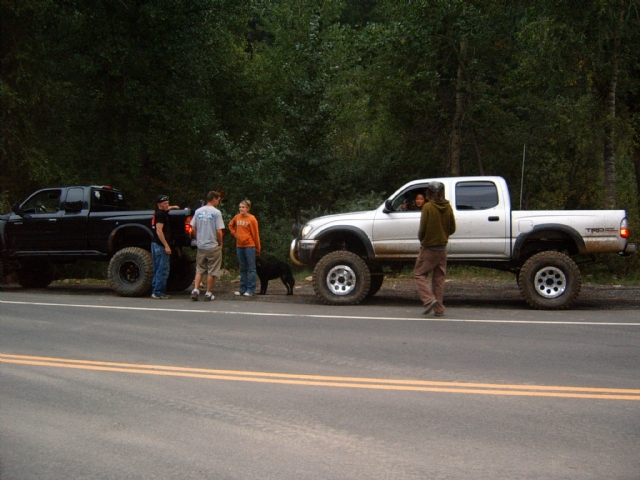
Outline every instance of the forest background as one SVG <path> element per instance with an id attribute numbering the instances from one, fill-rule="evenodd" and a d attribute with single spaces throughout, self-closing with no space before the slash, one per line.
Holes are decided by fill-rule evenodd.
<path id="1" fill-rule="evenodd" d="M 123 190 L 131 207 L 152 209 L 157 193 L 170 194 L 173 203 L 186 206 L 217 187 L 228 192 L 223 212 L 228 222 L 241 199 L 250 198 L 260 223 L 265 251 L 283 259 L 287 256 L 292 224 L 325 213 L 373 208 L 404 183 L 412 179 L 453 175 L 502 175 L 508 180 L 515 209 L 627 209 L 634 242 L 640 233 L 640 3 L 636 0 L 195 0 L 0 0 L 1 123 L 0 208 L 3 212 L 35 189 L 62 184 L 107 184 Z M 639 259 L 615 260 L 607 268 L 620 273 L 638 272 Z"/>

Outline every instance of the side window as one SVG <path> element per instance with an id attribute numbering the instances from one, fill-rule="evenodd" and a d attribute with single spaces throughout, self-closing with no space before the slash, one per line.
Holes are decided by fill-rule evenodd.
<path id="1" fill-rule="evenodd" d="M 26 201 L 22 208 L 23 213 L 37 214 L 38 213 L 55 213 L 59 211 L 60 207 L 60 202 L 61 190 L 57 189 L 52 190 L 47 190 L 39 192 Z"/>
<path id="2" fill-rule="evenodd" d="M 424 200 L 425 190 L 425 186 L 416 186 L 404 192 L 395 198 L 392 203 L 393 207 L 393 211 L 401 212 L 406 211 L 419 211 L 424 203 L 424 201 L 416 203 L 416 197 L 421 196 L 421 200 Z"/>
<path id="3" fill-rule="evenodd" d="M 474 182 L 459 182 L 456 186 L 456 210 L 481 210 L 493 208 L 498 205 L 499 201 L 496 185 L 492 182 L 482 181 Z"/>
<path id="4" fill-rule="evenodd" d="M 121 193 L 110 190 L 102 190 L 94 189 L 92 192 L 92 210 L 98 212 L 119 211 L 127 209 L 123 196 Z"/>
<path id="5" fill-rule="evenodd" d="M 65 210 L 69 211 L 70 210 L 74 212 L 80 212 L 84 207 L 84 190 L 81 188 L 68 188 L 67 195 L 65 203 Z"/>

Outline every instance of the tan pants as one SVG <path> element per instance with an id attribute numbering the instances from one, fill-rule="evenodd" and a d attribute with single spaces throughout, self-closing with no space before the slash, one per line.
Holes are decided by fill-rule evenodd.
<path id="1" fill-rule="evenodd" d="M 427 248 L 421 248 L 420 253 L 416 261 L 414 269 L 414 277 L 416 281 L 418 293 L 422 303 L 425 308 L 435 300 L 439 302 L 434 308 L 434 313 L 444 313 L 443 297 L 446 274 L 447 253 L 446 250 L 435 250 Z M 431 280 L 428 279 L 429 273 L 432 273 Z"/>

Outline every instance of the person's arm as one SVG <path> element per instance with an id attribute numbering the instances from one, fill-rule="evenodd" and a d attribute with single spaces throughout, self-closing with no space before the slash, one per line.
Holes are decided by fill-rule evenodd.
<path id="1" fill-rule="evenodd" d="M 223 243 L 224 233 L 222 229 L 219 229 L 216 231 L 218 243 L 220 248 L 224 247 L 223 246 Z"/>
<path id="2" fill-rule="evenodd" d="M 172 205 L 174 206 L 170 206 L 169 205 L 168 210 L 175 210 L 180 209 L 180 207 L 176 205 Z"/>
<path id="3" fill-rule="evenodd" d="M 418 238 L 420 242 L 422 242 L 426 235 L 426 231 L 428 215 L 428 211 L 427 209 L 423 207 L 423 208 L 420 221 L 420 225 L 418 234 Z"/>
<path id="4" fill-rule="evenodd" d="M 449 235 L 451 235 L 456 232 L 456 227 L 455 214 L 454 216 L 453 211 L 451 208 L 450 213 L 450 230 Z"/>
<path id="5" fill-rule="evenodd" d="M 161 242 L 165 247 L 165 252 L 170 255 L 171 253 L 171 249 L 166 239 L 163 230 L 164 223 L 156 223 L 156 229 L 157 235 Z"/>
<path id="6" fill-rule="evenodd" d="M 235 237 L 236 237 L 236 230 L 237 232 L 236 225 L 236 217 L 235 217 L 230 221 L 229 226 L 229 230 L 231 234 Z"/>
<path id="7" fill-rule="evenodd" d="M 259 234 L 259 229 L 257 219 L 254 217 L 253 221 L 251 223 L 251 227 L 252 233 L 256 247 L 255 246 L 256 251 L 256 255 L 259 256 L 261 249 L 260 239 Z"/>

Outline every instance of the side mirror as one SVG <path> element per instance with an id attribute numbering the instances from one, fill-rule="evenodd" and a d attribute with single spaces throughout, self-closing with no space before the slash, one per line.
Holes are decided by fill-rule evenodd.
<path id="1" fill-rule="evenodd" d="M 11 211 L 17 215 L 23 216 L 22 215 L 20 211 L 19 205 L 18 203 L 14 203 L 11 207 Z"/>
<path id="2" fill-rule="evenodd" d="M 388 213 L 393 211 L 393 205 L 391 200 L 389 199 L 385 201 L 384 206 L 384 213 Z"/>

